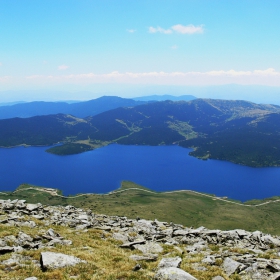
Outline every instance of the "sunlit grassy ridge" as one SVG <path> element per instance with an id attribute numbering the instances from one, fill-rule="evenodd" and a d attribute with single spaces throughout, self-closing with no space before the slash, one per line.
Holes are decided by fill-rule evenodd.
<path id="1" fill-rule="evenodd" d="M 0 199 L 24 199 L 28 202 L 40 203 L 50 205 L 74 205 L 72 206 L 91 209 L 95 213 L 111 215 L 126 216 L 129 218 L 135 218 L 156 219 L 164 221 L 177 223 L 195 227 L 204 226 L 210 229 L 220 229 L 224 230 L 240 228 L 250 231 L 260 230 L 272 234 L 280 234 L 280 226 L 278 222 L 280 218 L 280 202 L 270 203 L 258 206 L 248 207 L 244 205 L 254 205 L 277 200 L 277 197 L 261 201 L 250 201 L 243 204 L 237 201 L 237 204 L 230 203 L 226 200 L 222 200 L 218 199 L 214 196 L 207 196 L 189 191 L 164 193 L 166 192 L 154 192 L 131 182 L 123 181 L 121 188 L 109 194 L 91 194 L 63 197 L 34 189 L 29 185 L 22 185 L 14 192 L 0 193 Z"/>

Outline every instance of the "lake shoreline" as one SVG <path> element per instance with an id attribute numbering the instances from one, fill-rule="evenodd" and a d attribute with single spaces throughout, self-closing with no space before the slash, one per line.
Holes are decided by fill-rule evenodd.
<path id="1" fill-rule="evenodd" d="M 274 197 L 276 198 L 270 197 L 258 200 L 251 200 L 246 201 L 242 202 L 241 201 L 233 200 L 227 197 L 219 197 L 214 194 L 203 193 L 192 190 L 179 190 L 159 192 L 146 188 L 141 186 L 132 188 L 125 188 L 121 187 L 115 190 L 111 191 L 107 193 L 80 193 L 73 195 L 64 196 L 62 190 L 58 189 L 51 188 L 47 188 L 42 186 L 34 186 L 27 184 L 23 184 L 17 188 L 13 191 L 9 192 L 0 192 L 0 194 L 9 195 L 10 193 L 14 194 L 18 192 L 23 192 L 27 190 L 35 190 L 40 192 L 49 194 L 52 196 L 56 196 L 62 198 L 71 199 L 75 199 L 82 196 L 104 196 L 113 195 L 125 192 L 131 191 L 135 191 L 145 192 L 153 194 L 161 194 L 186 193 L 191 193 L 210 198 L 213 200 L 218 200 L 224 202 L 246 207 L 257 207 L 272 203 L 280 202 L 280 198 Z M 254 201 L 254 204 L 245 204 L 247 203 L 251 203 Z M 129 183 L 136 184 L 133 182 L 127 182 Z"/>

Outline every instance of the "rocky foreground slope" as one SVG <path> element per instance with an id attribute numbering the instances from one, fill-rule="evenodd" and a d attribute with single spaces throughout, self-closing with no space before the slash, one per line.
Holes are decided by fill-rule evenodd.
<path id="1" fill-rule="evenodd" d="M 39 204 L 30 204 L 22 200 L 0 200 L 0 279 L 143 279 L 210 279 L 214 280 L 231 279 L 280 279 L 280 237 L 262 233 L 261 231 L 249 232 L 240 229 L 227 231 L 211 230 L 202 227 L 195 229 L 172 223 L 140 219 L 130 219 L 126 217 L 110 216 L 95 214 L 90 211 L 69 206 L 46 206 Z"/>

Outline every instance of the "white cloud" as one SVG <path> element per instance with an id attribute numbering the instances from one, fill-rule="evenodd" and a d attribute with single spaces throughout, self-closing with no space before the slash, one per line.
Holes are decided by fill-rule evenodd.
<path id="1" fill-rule="evenodd" d="M 157 33 L 157 32 L 165 34 L 171 34 L 172 32 L 172 30 L 170 29 L 164 29 L 160 27 L 155 27 L 157 28 L 151 27 L 149 27 L 149 33 Z"/>
<path id="2" fill-rule="evenodd" d="M 254 74 L 258 75 L 271 76 L 279 76 L 280 74 L 279 72 L 276 72 L 274 68 L 269 68 L 265 70 L 256 70 L 255 69 Z"/>
<path id="3" fill-rule="evenodd" d="M 185 26 L 180 24 L 176 24 L 178 25 L 174 25 L 168 29 L 164 29 L 160 27 L 149 27 L 149 33 L 157 33 L 170 34 L 174 32 L 177 33 L 184 34 L 188 34 L 203 33 L 204 31 L 203 27 L 201 24 L 200 26 L 188 25 Z"/>
<path id="4" fill-rule="evenodd" d="M 134 29 L 127 29 L 127 32 L 131 33 L 135 33 L 137 31 Z"/>
<path id="5" fill-rule="evenodd" d="M 175 50 L 179 48 L 178 47 L 177 45 L 173 45 L 172 47 L 171 45 L 171 49 Z"/>
<path id="6" fill-rule="evenodd" d="M 59 67 L 58 65 L 58 70 L 65 70 L 71 67 L 68 67 L 70 66 L 65 65 L 60 65 Z"/>
<path id="7" fill-rule="evenodd" d="M 204 30 L 203 29 L 202 25 L 200 26 L 195 26 L 191 24 L 191 25 L 184 26 L 180 24 L 176 24 L 178 25 L 175 25 L 171 27 L 172 29 L 173 30 L 178 33 L 183 34 L 190 34 L 199 33 L 203 33 Z"/>
<path id="8" fill-rule="evenodd" d="M 222 70 L 218 71 L 210 71 L 205 73 L 211 76 L 248 76 L 252 74 L 252 72 L 248 71 L 239 71 L 231 70 L 225 71 Z"/>

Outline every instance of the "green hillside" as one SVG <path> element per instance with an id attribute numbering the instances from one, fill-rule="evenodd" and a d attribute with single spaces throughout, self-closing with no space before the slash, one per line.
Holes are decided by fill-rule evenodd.
<path id="1" fill-rule="evenodd" d="M 241 228 L 250 231 L 260 230 L 267 233 L 280 235 L 280 226 L 278 222 L 280 218 L 280 202 L 278 197 L 257 201 L 250 201 L 243 203 L 231 200 L 218 198 L 213 195 L 209 195 L 191 191 L 173 192 L 155 192 L 131 182 L 123 181 L 121 188 L 112 193 L 103 195 L 94 194 L 90 194 L 62 197 L 59 190 L 48 189 L 27 185 L 21 185 L 18 189 L 13 192 L 0 193 L 0 199 L 23 199 L 30 203 L 35 203 L 39 202 L 50 205 L 72 205 L 76 207 L 88 208 L 97 213 L 102 214 L 124 216 L 131 218 L 136 218 L 138 217 L 152 220 L 156 219 L 195 227 L 204 226 L 210 229 L 218 229 L 227 230 Z"/>

